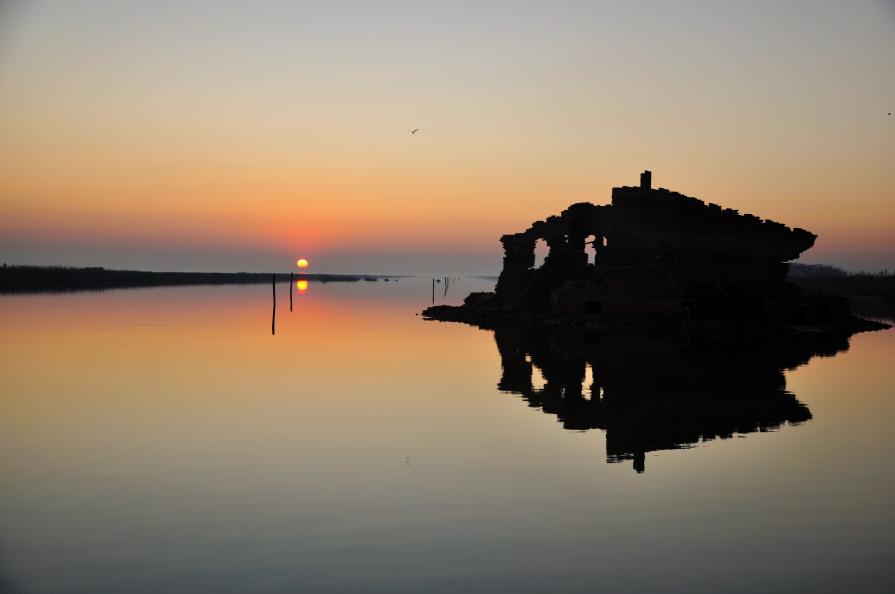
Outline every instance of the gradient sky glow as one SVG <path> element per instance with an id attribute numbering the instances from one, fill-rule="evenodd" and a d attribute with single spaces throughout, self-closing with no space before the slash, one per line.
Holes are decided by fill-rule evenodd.
<path id="1" fill-rule="evenodd" d="M 636 184 L 641 169 L 653 169 L 654 184 L 812 231 L 821 237 L 803 259 L 858 269 L 895 268 L 895 115 L 895 16 L 895 2 L 888 0 L 823 1 L 552 2 L 184 2 L 0 0 L 0 261 L 179 270 L 290 270 L 299 256 L 308 258 L 317 272 L 422 273 L 492 273 L 500 270 L 500 237 L 578 201 L 608 202 L 612 186 Z"/>

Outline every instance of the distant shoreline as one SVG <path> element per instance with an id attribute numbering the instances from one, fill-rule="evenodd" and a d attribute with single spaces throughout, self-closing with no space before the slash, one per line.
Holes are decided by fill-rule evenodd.
<path id="1" fill-rule="evenodd" d="M 271 283 L 273 277 L 279 282 L 289 282 L 290 273 L 254 272 L 185 272 L 106 269 L 102 267 L 83 267 L 7 265 L 0 268 L 0 294 L 39 293 L 57 293 L 126 288 L 202 285 L 238 285 Z M 848 273 L 827 267 L 793 265 L 788 281 L 804 289 L 824 292 L 849 298 L 853 301 L 895 303 L 895 274 Z M 292 272 L 293 280 L 305 280 L 324 283 L 330 282 L 395 281 L 416 275 L 324 274 Z M 470 278 L 496 281 L 497 276 L 477 275 Z"/>
<path id="2" fill-rule="evenodd" d="M 20 266 L 5 266 L 0 269 L 0 294 L 35 293 L 57 293 L 124 288 L 201 285 L 237 285 L 270 283 L 274 280 L 278 282 L 288 282 L 291 278 L 295 280 L 306 280 L 325 283 L 330 282 L 390 281 L 401 276 L 322 274 L 291 273 L 219 272 L 165 272 L 107 269 L 100 267 Z"/>

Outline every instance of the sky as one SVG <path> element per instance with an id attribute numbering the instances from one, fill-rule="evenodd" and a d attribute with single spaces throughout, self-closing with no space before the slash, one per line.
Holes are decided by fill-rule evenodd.
<path id="1" fill-rule="evenodd" d="M 580 201 L 608 204 L 613 186 L 637 185 L 640 171 L 651 168 L 655 185 L 809 230 L 820 236 L 801 260 L 859 270 L 895 269 L 895 114 L 895 37 L 895 0 L 726 2 L 718 0 L 599 2 L 546 1 L 402 2 L 0 0 L 0 260 L 12 263 L 82 265 L 159 270 L 290 270 L 299 256 L 311 260 L 310 272 L 404 274 L 489 274 L 499 272 L 502 255 L 499 238 Z"/>

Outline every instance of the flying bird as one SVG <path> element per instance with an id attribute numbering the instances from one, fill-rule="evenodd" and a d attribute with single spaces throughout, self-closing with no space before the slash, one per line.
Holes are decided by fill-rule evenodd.
<path id="1" fill-rule="evenodd" d="M 414 129 L 410 130 L 409 131 L 412 135 L 419 131 L 419 128 Z"/>

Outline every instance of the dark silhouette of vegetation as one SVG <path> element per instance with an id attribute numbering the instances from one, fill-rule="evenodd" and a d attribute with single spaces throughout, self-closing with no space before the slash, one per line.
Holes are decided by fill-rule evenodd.
<path id="1" fill-rule="evenodd" d="M 827 265 L 808 265 L 793 263 L 790 267 L 788 281 L 806 290 L 822 291 L 830 294 L 855 298 L 872 298 L 876 300 L 888 302 L 895 302 L 895 274 L 887 270 L 876 272 L 860 272 L 852 273 Z"/>
<path id="2" fill-rule="evenodd" d="M 831 277 L 844 276 L 849 273 L 842 269 L 826 264 L 811 264 L 791 263 L 789 267 L 788 278 L 790 280 L 807 277 Z"/>

